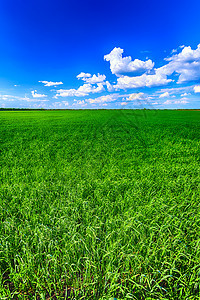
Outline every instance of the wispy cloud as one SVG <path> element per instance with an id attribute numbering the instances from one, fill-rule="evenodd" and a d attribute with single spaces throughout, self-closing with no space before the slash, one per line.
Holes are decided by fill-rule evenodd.
<path id="1" fill-rule="evenodd" d="M 52 105 L 53 107 L 58 108 L 66 108 L 64 107 L 69 106 L 69 102 L 67 101 L 62 101 L 58 102 L 53 102 Z"/>
<path id="2" fill-rule="evenodd" d="M 144 100 L 145 99 L 144 94 L 145 93 L 140 92 L 138 93 L 133 93 L 129 95 L 129 96 L 125 99 L 129 101 L 140 100 Z"/>
<path id="3" fill-rule="evenodd" d="M 163 98 L 171 96 L 169 94 L 169 92 L 166 92 L 162 93 L 160 96 L 159 94 L 159 98 Z"/>
<path id="4" fill-rule="evenodd" d="M 169 95 L 175 94 L 190 93 L 188 92 L 193 91 L 194 85 L 189 86 L 179 87 L 163 88 L 161 89 L 156 91 L 155 93 L 157 94 L 161 94 L 167 92 L 169 93 Z"/>
<path id="5" fill-rule="evenodd" d="M 35 99 L 27 97 L 28 96 L 22 97 L 14 95 L 0 95 L 0 100 L 8 101 L 9 102 L 17 101 L 21 102 L 19 101 L 34 102 L 47 102 L 50 100 L 44 99 Z"/>
<path id="6" fill-rule="evenodd" d="M 37 81 L 44 84 L 44 86 L 48 86 L 48 87 L 61 85 L 64 83 L 60 81 L 60 82 L 45 81 Z"/>
<path id="7" fill-rule="evenodd" d="M 93 98 L 86 99 L 85 101 L 91 103 L 89 104 L 101 103 L 108 102 L 112 102 L 116 100 L 120 97 L 121 97 L 120 95 L 116 94 L 108 94 L 110 95 L 101 96 L 93 99 Z"/>
<path id="8" fill-rule="evenodd" d="M 185 99 L 181 99 L 183 100 L 167 100 L 163 103 L 164 105 L 179 104 L 185 104 L 190 103 Z"/>

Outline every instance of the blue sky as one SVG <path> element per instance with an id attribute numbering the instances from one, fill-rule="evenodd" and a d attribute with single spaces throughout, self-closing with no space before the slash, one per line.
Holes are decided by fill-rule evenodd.
<path id="1" fill-rule="evenodd" d="M 200 20 L 199 16 L 200 6 L 200 1 L 195 0 L 187 1 L 154 1 L 135 1 L 131 0 L 117 1 L 50 1 L 0 0 L 0 107 L 39 108 L 65 108 L 69 109 L 104 108 L 200 108 Z"/>

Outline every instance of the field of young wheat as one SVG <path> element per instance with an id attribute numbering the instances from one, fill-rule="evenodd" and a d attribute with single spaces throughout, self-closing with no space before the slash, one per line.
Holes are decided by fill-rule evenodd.
<path id="1" fill-rule="evenodd" d="M 83 110 L 81 111 L 0 111 L 0 275 L 0 299 L 82 299 L 86 300 L 133 299 L 200 299 L 200 111 L 106 110 Z"/>

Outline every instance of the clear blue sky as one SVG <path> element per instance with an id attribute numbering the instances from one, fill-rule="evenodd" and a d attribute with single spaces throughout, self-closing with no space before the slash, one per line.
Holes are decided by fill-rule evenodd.
<path id="1" fill-rule="evenodd" d="M 74 1 L 0 0 L 0 107 L 55 108 L 187 108 L 200 108 L 200 0 L 183 1 L 144 1 L 125 0 L 121 1 Z"/>

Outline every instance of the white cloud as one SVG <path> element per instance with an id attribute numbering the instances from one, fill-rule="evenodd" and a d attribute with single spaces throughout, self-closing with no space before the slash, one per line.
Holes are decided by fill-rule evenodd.
<path id="1" fill-rule="evenodd" d="M 39 94 L 38 95 L 37 90 L 33 91 L 31 91 L 32 97 L 35 98 L 40 98 L 48 96 L 44 94 Z"/>
<path id="2" fill-rule="evenodd" d="M 63 106 L 62 102 L 56 102 L 52 103 L 53 107 L 62 107 Z"/>
<path id="3" fill-rule="evenodd" d="M 40 103 L 44 102 L 48 102 L 50 100 L 38 99 L 34 99 L 26 98 L 22 98 L 21 101 L 34 102 L 42 102 Z"/>
<path id="4" fill-rule="evenodd" d="M 29 98 L 26 96 L 24 97 L 19 97 L 18 101 L 19 100 L 21 101 L 34 102 L 47 102 L 50 100 L 44 99 L 33 99 Z"/>
<path id="5" fill-rule="evenodd" d="M 80 101 L 82 100 L 78 101 L 77 100 L 77 104 L 81 105 L 86 103 L 85 102 L 84 100 Z"/>
<path id="6" fill-rule="evenodd" d="M 64 108 L 70 104 L 66 101 L 59 101 L 61 102 L 56 102 L 52 103 L 52 106 L 56 108 Z"/>
<path id="7" fill-rule="evenodd" d="M 49 86 L 47 87 L 54 86 L 61 85 L 64 83 L 60 81 L 60 82 L 45 81 L 44 81 L 37 81 L 44 84 L 44 86 Z"/>
<path id="8" fill-rule="evenodd" d="M 129 103 L 125 102 L 122 102 L 120 104 L 123 106 L 125 106 Z"/>
<path id="9" fill-rule="evenodd" d="M 111 72 L 117 76 L 117 83 L 113 84 L 106 80 L 106 76 L 98 73 L 97 75 L 83 72 L 77 75 L 77 78 L 83 80 L 84 84 L 77 89 L 61 89 L 57 91 L 55 98 L 59 97 L 67 97 L 71 96 L 82 97 L 86 96 L 90 94 L 103 92 L 106 87 L 109 92 L 116 91 L 122 89 L 122 90 L 146 87 L 153 87 L 165 85 L 176 80 L 168 77 L 174 73 L 178 75 L 178 79 L 177 83 L 181 83 L 186 81 L 200 79 L 200 43 L 195 51 L 190 48 L 192 47 L 181 46 L 179 47 L 180 53 L 177 53 L 178 49 L 173 49 L 172 53 L 176 53 L 175 54 L 165 59 L 168 63 L 160 68 L 154 68 L 154 63 L 149 59 L 145 61 L 142 61 L 138 59 L 132 60 L 131 56 L 122 57 L 124 50 L 116 47 L 108 54 L 104 56 L 105 60 L 110 62 L 110 66 Z M 159 98 L 168 97 L 176 97 L 171 94 L 173 89 L 170 91 L 163 91 Z M 53 85 L 53 82 L 42 82 L 44 83 Z M 182 93 L 186 92 L 186 88 L 182 88 Z M 36 92 L 34 97 L 37 97 Z"/>
<path id="10" fill-rule="evenodd" d="M 165 92 L 163 93 L 158 97 L 161 98 L 169 97 L 169 92 Z"/>
<path id="11" fill-rule="evenodd" d="M 25 97 L 10 95 L 0 95 L 0 100 L 3 100 L 9 102 L 17 101 L 18 102 L 24 101 L 29 102 L 47 102 L 50 100 L 44 99 L 33 99 L 26 96 Z"/>
<path id="12" fill-rule="evenodd" d="M 194 86 L 194 92 L 196 93 L 200 93 L 200 85 L 196 85 L 198 86 Z"/>
<path id="13" fill-rule="evenodd" d="M 140 74 L 150 70 L 154 67 L 154 63 L 149 59 L 146 61 L 142 61 L 138 59 L 132 60 L 131 56 L 123 57 L 122 56 L 124 50 L 120 48 L 115 47 L 110 53 L 104 56 L 104 60 L 109 61 L 110 63 L 110 67 L 112 74 L 119 76 L 129 73 L 136 74 Z"/>
<path id="14" fill-rule="evenodd" d="M 91 104 L 97 103 L 112 102 L 118 99 L 119 97 L 119 95 L 117 94 L 112 94 L 108 95 L 102 96 L 92 99 L 92 98 L 84 100 L 90 103 Z"/>
<path id="15" fill-rule="evenodd" d="M 182 94 L 181 93 L 181 97 L 185 97 L 189 95 L 191 95 L 191 93 L 186 93 L 186 92 Z"/>
<path id="16" fill-rule="evenodd" d="M 174 100 L 176 101 L 172 100 L 167 100 L 163 103 L 164 105 L 177 104 L 185 104 L 190 103 L 188 101 L 184 99 L 185 100 Z"/>
<path id="17" fill-rule="evenodd" d="M 117 79 L 117 84 L 113 86 L 116 90 L 121 89 L 126 89 L 144 87 L 149 87 L 165 85 L 173 80 L 169 79 L 167 79 L 167 77 L 163 75 L 160 75 L 156 74 L 152 75 L 142 74 L 144 75 L 133 77 L 125 76 L 121 76 L 121 77 Z"/>
<path id="18" fill-rule="evenodd" d="M 154 64 L 151 60 L 145 62 L 137 60 L 132 61 L 131 57 L 122 57 L 123 49 L 119 48 L 114 48 L 110 54 L 104 56 L 104 60 L 110 61 L 111 72 L 119 77 L 117 80 L 117 84 L 112 86 L 115 90 L 124 89 L 144 87 L 151 87 L 165 85 L 173 81 L 175 81 L 168 77 L 176 73 L 178 75 L 178 79 L 177 83 L 181 83 L 194 80 L 200 79 L 200 43 L 196 50 L 192 50 L 190 46 L 188 47 L 184 46 L 178 48 L 181 48 L 181 52 L 170 57 L 165 59 L 169 63 L 159 68 L 153 68 Z M 139 70 L 145 72 L 145 73 L 139 76 L 128 76 L 127 73 L 133 73 L 130 75 L 138 74 Z M 151 73 L 148 72 L 151 70 Z"/>
<path id="19" fill-rule="evenodd" d="M 95 73 L 92 77 L 88 78 L 85 79 L 85 82 L 88 83 L 93 84 L 100 83 L 105 81 L 106 77 L 105 75 L 99 75 L 101 74 L 95 75 Z"/>
<path id="20" fill-rule="evenodd" d="M 0 95 L 0 99 L 4 101 L 10 101 L 12 99 L 17 99 L 18 101 L 19 97 L 18 96 L 6 95 Z"/>
<path id="21" fill-rule="evenodd" d="M 112 84 L 111 85 L 109 81 L 106 81 L 105 83 L 107 87 L 107 90 L 110 92 L 114 91 L 114 88 Z"/>
<path id="22" fill-rule="evenodd" d="M 62 101 L 62 103 L 66 106 L 70 105 L 69 104 L 69 102 L 67 101 Z"/>
<path id="23" fill-rule="evenodd" d="M 77 74 L 77 78 L 80 79 L 81 79 L 87 83 L 92 84 L 101 83 L 105 81 L 106 77 L 105 75 L 102 75 L 98 73 L 98 75 L 93 74 L 95 75 L 92 76 L 91 74 L 82 72 L 78 75 Z"/>
<path id="24" fill-rule="evenodd" d="M 78 79 L 87 78 L 93 76 L 89 73 L 86 73 L 82 72 L 78 75 L 77 76 Z"/>
<path id="25" fill-rule="evenodd" d="M 63 89 L 57 90 L 56 98 L 60 96 L 63 97 L 67 97 L 74 96 L 81 97 L 89 95 L 91 93 L 99 93 L 105 90 L 103 84 L 98 82 L 96 86 L 91 86 L 93 85 L 86 83 L 88 84 L 84 84 L 77 89 L 73 89 L 65 90 Z"/>
<path id="26" fill-rule="evenodd" d="M 167 88 L 163 88 L 155 92 L 159 94 L 161 93 L 168 92 L 169 92 L 169 95 L 171 95 L 175 93 L 175 94 L 179 94 L 187 92 L 192 91 L 194 86 L 186 86 L 184 87 Z"/>
<path id="27" fill-rule="evenodd" d="M 163 104 L 167 105 L 168 104 L 172 104 L 174 102 L 171 100 L 166 100 Z"/>
<path id="28" fill-rule="evenodd" d="M 76 101 L 76 104 L 81 105 L 85 104 L 85 101 L 83 100 L 77 100 L 79 101 L 75 100 L 73 101 Z"/>
<path id="29" fill-rule="evenodd" d="M 192 50 L 190 46 L 181 46 L 177 49 L 173 49 L 171 57 L 165 58 L 166 64 L 158 68 L 154 68 L 154 63 L 148 58 L 144 61 L 137 59 L 132 60 L 131 56 L 127 56 L 123 57 L 124 50 L 116 47 L 108 54 L 104 56 L 104 60 L 110 62 L 110 66 L 111 72 L 117 76 L 117 80 L 114 84 L 106 80 L 106 76 L 102 74 L 93 74 L 82 72 L 77 75 L 77 79 L 82 80 L 83 84 L 76 89 L 58 89 L 55 98 L 62 97 L 85 97 L 91 95 L 85 101 L 85 103 L 103 103 L 115 101 L 120 98 L 123 103 L 136 100 L 150 100 L 150 97 L 143 93 L 134 93 L 127 95 L 122 100 L 122 96 L 117 94 L 102 96 L 92 99 L 91 94 L 100 93 L 104 91 L 112 92 L 114 91 L 147 87 L 155 87 L 162 86 L 174 81 L 173 79 L 176 78 L 177 83 L 182 83 L 195 80 L 200 79 L 200 43 L 197 48 L 198 49 Z M 171 99 L 164 102 L 166 104 L 173 104 L 184 103 L 188 103 L 186 96 L 190 95 L 190 92 L 200 93 L 200 85 L 187 87 L 162 89 L 159 91 L 154 92 L 154 101 L 164 98 L 170 97 Z M 40 81 L 42 83 L 46 86 L 54 86 L 63 84 L 62 82 Z M 33 98 L 39 98 L 46 97 L 48 95 L 40 94 L 36 91 L 31 91 Z M 78 100 L 76 104 L 83 105 L 82 100 Z M 177 95 L 181 96 L 183 99 L 177 100 Z M 118 100 L 117 105 L 121 102 Z M 177 75 L 173 78 L 172 75 Z"/>
<path id="30" fill-rule="evenodd" d="M 177 49 L 172 49 L 171 54 L 176 53 L 177 53 Z"/>
<path id="31" fill-rule="evenodd" d="M 180 103 L 181 104 L 185 104 L 190 103 L 186 100 L 188 99 L 186 99 L 182 100 L 178 101 L 178 100 L 173 103 L 177 104 Z"/>
<path id="32" fill-rule="evenodd" d="M 186 47 L 186 46 L 182 47 L 182 51 L 178 54 L 176 54 L 168 58 L 165 58 L 166 61 L 169 61 L 169 63 L 159 68 L 155 69 L 156 74 L 162 75 L 169 76 L 175 73 L 179 75 L 177 83 L 181 83 L 199 79 L 200 77 L 200 44 L 199 44 L 196 50 L 192 50 L 190 46 Z"/>
<path id="33" fill-rule="evenodd" d="M 144 100 L 144 93 L 140 92 L 141 93 L 133 93 L 129 95 L 129 96 L 126 100 L 132 101 L 135 100 Z"/>

